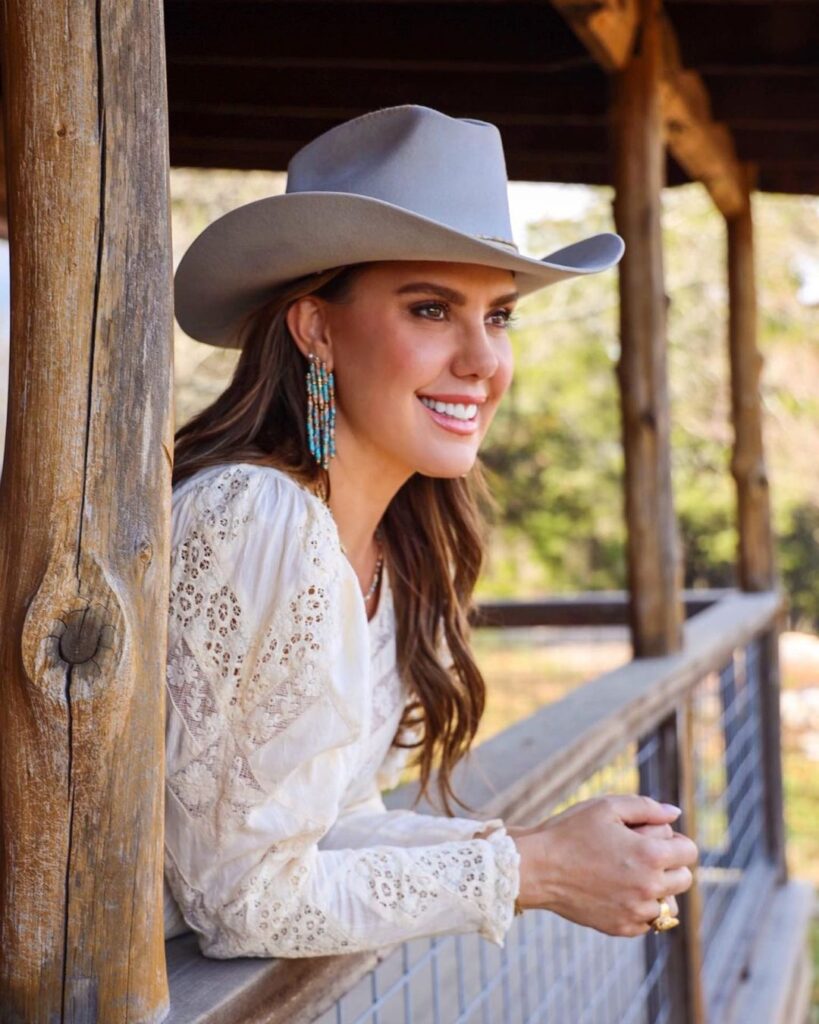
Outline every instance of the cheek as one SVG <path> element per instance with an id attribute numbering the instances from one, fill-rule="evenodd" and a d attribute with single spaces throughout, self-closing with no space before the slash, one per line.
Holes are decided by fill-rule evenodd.
<path id="1" fill-rule="evenodd" d="M 395 395 L 401 392 L 414 392 L 440 377 L 447 365 L 446 353 L 440 344 L 425 344 L 417 338 L 403 339 L 399 336 L 384 345 L 378 360 L 378 375 L 382 390 L 390 391 Z"/>
<path id="2" fill-rule="evenodd" d="M 407 413 L 414 415 L 415 393 L 440 377 L 442 369 L 441 346 L 426 346 L 416 343 L 401 343 L 399 339 L 384 334 L 370 346 L 361 348 L 356 352 L 354 362 L 340 363 L 338 372 L 339 388 L 343 385 L 347 401 L 343 402 L 345 414 L 359 425 L 380 433 L 406 429 L 400 425 Z"/>
<path id="3" fill-rule="evenodd" d="M 512 381 L 514 368 L 514 359 L 511 344 L 507 343 L 499 354 L 499 360 L 497 370 L 493 375 L 491 383 L 493 395 L 498 401 L 501 398 L 508 388 Z"/>

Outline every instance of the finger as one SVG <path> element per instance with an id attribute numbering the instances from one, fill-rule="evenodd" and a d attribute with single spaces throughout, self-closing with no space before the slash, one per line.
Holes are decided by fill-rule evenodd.
<path id="1" fill-rule="evenodd" d="M 645 848 L 642 852 L 646 858 L 646 862 L 651 866 L 668 870 L 672 870 L 682 866 L 693 867 L 697 862 L 699 855 L 699 850 L 695 843 L 683 834 L 672 831 L 671 836 L 665 837 L 661 843 L 653 836 L 646 836 L 647 842 Z"/>
<path id="2" fill-rule="evenodd" d="M 670 824 L 667 823 L 658 825 L 647 824 L 631 826 L 632 831 L 637 832 L 643 835 L 659 838 L 670 838 L 674 833 Z"/>
<path id="3" fill-rule="evenodd" d="M 681 867 L 664 872 L 662 884 L 665 888 L 666 894 L 676 894 L 687 891 L 691 886 L 693 882 L 693 874 L 689 867 L 683 866 Z"/>
<path id="4" fill-rule="evenodd" d="M 669 846 L 674 858 L 668 866 L 685 865 L 692 867 L 698 862 L 699 856 L 699 849 L 694 841 L 683 833 L 675 832 L 671 837 L 673 845 Z"/>
<path id="5" fill-rule="evenodd" d="M 645 923 L 650 926 L 652 921 L 659 916 L 661 911 L 660 904 L 661 898 L 668 906 L 669 913 L 674 917 L 678 917 L 678 905 L 676 900 L 673 895 L 665 895 L 663 897 L 647 901 L 642 901 L 637 905 L 636 913 L 638 920 Z"/>
<path id="6" fill-rule="evenodd" d="M 604 798 L 613 812 L 626 824 L 661 824 L 676 819 L 682 811 L 673 805 L 661 803 L 646 795 L 624 794 L 609 794 Z"/>

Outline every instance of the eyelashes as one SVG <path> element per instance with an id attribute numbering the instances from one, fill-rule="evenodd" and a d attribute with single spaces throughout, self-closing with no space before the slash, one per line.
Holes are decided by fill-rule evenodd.
<path id="1" fill-rule="evenodd" d="M 434 309 L 438 309 L 447 312 L 448 310 L 446 303 L 436 301 L 434 302 L 428 302 L 417 305 L 411 308 L 411 312 L 415 315 L 425 319 L 430 319 L 434 321 L 443 321 L 444 317 L 427 317 L 423 315 L 423 310 Z M 504 317 L 502 323 L 494 325 L 505 328 L 519 320 L 518 316 L 514 315 L 510 309 L 503 307 L 499 307 L 489 315 L 493 317 L 503 313 Z"/>

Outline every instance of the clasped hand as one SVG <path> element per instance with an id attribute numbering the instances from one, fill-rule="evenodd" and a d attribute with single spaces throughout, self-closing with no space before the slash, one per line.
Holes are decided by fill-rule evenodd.
<path id="1" fill-rule="evenodd" d="M 572 921 L 615 936 L 639 936 L 649 931 L 658 911 L 658 899 L 665 898 L 674 917 L 679 911 L 674 895 L 686 891 L 694 881 L 691 869 L 697 861 L 699 852 L 692 838 L 673 830 L 670 823 L 679 815 L 676 810 L 647 796 L 630 794 L 609 794 L 576 803 L 533 827 L 506 826 L 521 853 L 519 902 L 522 908 L 549 909 Z"/>

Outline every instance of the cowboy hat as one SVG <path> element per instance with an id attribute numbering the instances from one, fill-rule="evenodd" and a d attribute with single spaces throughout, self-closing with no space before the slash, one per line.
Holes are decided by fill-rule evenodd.
<path id="1" fill-rule="evenodd" d="M 426 106 L 409 104 L 379 109 L 334 126 L 297 151 L 289 162 L 286 193 L 248 203 L 216 219 L 195 239 L 179 263 L 174 282 L 176 319 L 188 335 L 207 344 L 235 348 L 242 346 L 236 332 L 245 316 L 266 302 L 277 286 L 296 278 L 339 266 L 379 260 L 431 260 L 482 264 L 512 271 L 521 296 L 555 282 L 608 269 L 619 261 L 626 246 L 617 233 L 602 233 L 587 237 L 537 260 L 520 254 L 512 237 L 504 153 L 498 127 L 481 120 L 451 117 Z"/>

